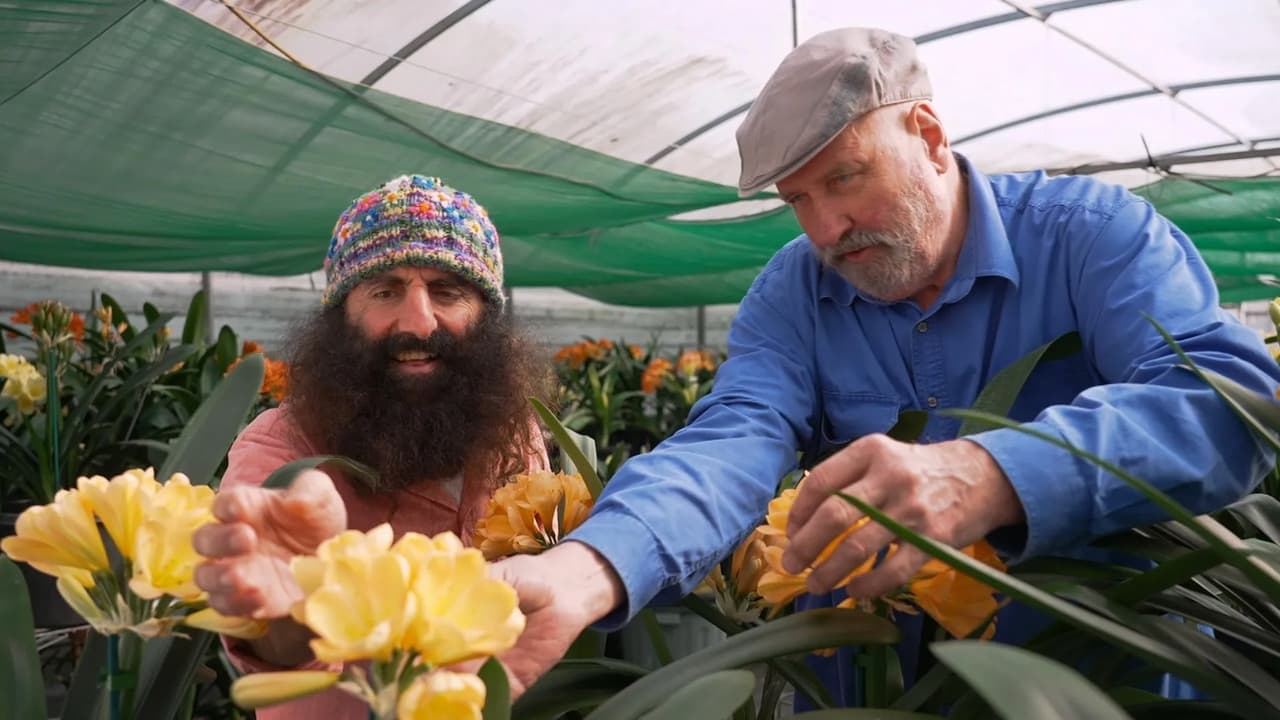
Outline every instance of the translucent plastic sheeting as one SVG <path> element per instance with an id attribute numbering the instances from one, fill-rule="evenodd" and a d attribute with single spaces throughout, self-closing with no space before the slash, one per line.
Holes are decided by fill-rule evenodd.
<path id="1" fill-rule="evenodd" d="M 509 283 L 516 286 L 561 286 L 603 301 L 636 305 L 683 305 L 737 301 L 769 255 L 799 231 L 790 215 L 774 203 L 734 203 L 738 163 L 734 132 L 751 100 L 795 39 L 843 25 L 875 25 L 914 36 L 933 77 L 937 107 L 957 148 L 987 172 L 1063 168 L 1188 152 L 1218 153 L 1276 147 L 1280 136 L 1280 4 L 1270 0 L 1083 0 L 1040 4 L 992 0 L 608 0 L 564 0 L 555 4 L 502 0 L 231 0 L 243 19 L 215 0 L 17 0 L 0 6 L 0 259 L 112 269 L 295 274 L 318 268 L 333 219 L 353 195 L 400 172 L 430 172 L 474 193 L 490 209 L 505 239 Z M 1270 296 L 1280 268 L 1280 156 L 1173 167 L 1211 177 L 1206 185 L 1133 167 L 1101 174 L 1105 179 L 1138 188 L 1188 231 L 1214 270 L 1227 301 Z M 296 65 L 270 49 L 258 32 L 268 36 L 315 73 Z"/>

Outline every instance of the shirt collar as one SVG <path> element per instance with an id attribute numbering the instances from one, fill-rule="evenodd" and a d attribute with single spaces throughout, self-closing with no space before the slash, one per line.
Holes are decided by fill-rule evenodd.
<path id="1" fill-rule="evenodd" d="M 987 276 L 1004 277 L 1017 287 L 1021 278 L 990 181 L 963 156 L 956 152 L 957 160 L 964 172 L 968 188 L 969 219 L 964 242 L 955 272 L 944 289 L 940 301 L 947 302 L 958 300 L 969 292 L 976 277 Z M 890 304 L 863 295 L 838 273 L 824 265 L 820 265 L 818 287 L 820 297 L 848 306 L 855 299 L 881 305 Z"/>

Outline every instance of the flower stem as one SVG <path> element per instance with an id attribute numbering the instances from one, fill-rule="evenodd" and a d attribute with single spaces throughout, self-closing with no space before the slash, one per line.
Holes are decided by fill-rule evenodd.
<path id="1" fill-rule="evenodd" d="M 108 642 L 107 663 L 107 679 L 109 700 L 108 705 L 108 714 L 109 720 L 120 720 L 120 690 L 118 686 L 119 644 L 119 637 L 116 633 L 107 637 Z"/>
<path id="2" fill-rule="evenodd" d="M 119 636 L 119 655 L 116 679 L 120 680 L 120 686 L 121 720 L 134 720 L 134 707 L 137 683 L 137 675 L 140 664 L 143 647 L 143 639 L 131 631 L 124 631 Z"/>

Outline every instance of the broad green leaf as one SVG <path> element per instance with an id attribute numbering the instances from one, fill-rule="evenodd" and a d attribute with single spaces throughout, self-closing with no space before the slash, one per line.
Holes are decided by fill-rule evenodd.
<path id="1" fill-rule="evenodd" d="M 744 670 L 723 670 L 696 678 L 678 690 L 652 710 L 643 715 L 644 720 L 686 720 L 692 718 L 725 718 L 750 699 L 755 685 L 755 677 L 751 672 Z"/>
<path id="2" fill-rule="evenodd" d="M 850 645 L 894 643 L 898 641 L 899 634 L 895 626 L 885 619 L 859 611 L 832 608 L 807 611 L 787 616 L 730 637 L 723 642 L 692 654 L 646 676 L 599 707 L 591 717 L 613 720 L 628 720 L 640 717 L 696 678 L 723 670 L 743 667 L 766 659 L 824 648 Z"/>
<path id="3" fill-rule="evenodd" d="M 203 662 L 215 636 L 209 632 L 188 630 L 189 638 L 172 637 L 148 641 L 144 648 L 142 662 L 139 668 L 136 718 L 173 718 L 179 715 L 189 688 L 195 681 L 197 671 Z"/>
<path id="4" fill-rule="evenodd" d="M 1095 720 L 1130 720 L 1130 716 L 1103 692 L 1070 667 L 1020 648 L 994 643 L 964 640 L 931 644 L 934 655 L 972 686 L 1001 717 L 1012 720 L 1035 718 L 1039 720 L 1075 720 L 1080 717 Z"/>
<path id="5" fill-rule="evenodd" d="M 1109 688 L 1106 693 L 1109 697 L 1122 707 L 1141 704 L 1145 704 L 1164 701 L 1163 697 L 1154 693 L 1136 688 L 1130 687 Z"/>
<path id="6" fill-rule="evenodd" d="M 194 294 L 188 307 L 182 334 L 182 343 L 194 345 L 205 343 L 207 323 L 206 314 L 206 299 L 202 289 Z"/>
<path id="7" fill-rule="evenodd" d="M 1001 417 L 973 411 L 952 410 L 945 413 L 957 416 L 981 418 L 998 427 L 1008 428 L 1045 441 L 1090 462 L 1111 473 L 1138 491 L 1182 526 L 1182 530 L 1193 533 L 1210 546 L 1216 549 L 1221 558 L 1246 574 L 1264 592 L 1274 599 L 1280 601 L 1280 572 L 1270 565 L 1244 552 L 1245 543 L 1210 516 L 1196 517 L 1162 491 L 1098 456 L 1061 439 Z"/>
<path id="8" fill-rule="evenodd" d="M 220 330 L 215 345 L 215 355 L 220 371 L 225 373 L 230 366 L 239 356 L 240 349 L 237 337 L 230 327 L 224 325 Z"/>
<path id="9" fill-rule="evenodd" d="M 587 488 L 593 498 L 598 498 L 603 490 L 600 480 L 595 471 L 594 454 L 592 459 L 588 459 L 575 442 L 567 429 L 560 422 L 553 412 L 544 404 L 536 398 L 529 398 L 529 401 L 542 422 L 555 438 L 562 451 L 567 454 L 572 461 L 572 465 L 582 477 Z"/>
<path id="10" fill-rule="evenodd" d="M 71 679 L 63 709 L 62 716 L 68 720 L 75 718 L 98 718 L 98 709 L 102 704 L 105 687 L 99 681 L 99 677 L 107 661 L 107 638 L 93 631 L 89 631 L 85 645 Z"/>
<path id="11" fill-rule="evenodd" d="M 245 358 L 204 401 L 176 440 L 157 477 L 166 479 L 177 471 L 187 475 L 192 484 L 208 484 L 227 453 L 248 413 L 257 398 L 264 374 L 264 361 L 260 353 Z"/>
<path id="12" fill-rule="evenodd" d="M 646 674 L 645 669 L 620 661 L 600 658 L 588 660 L 565 660 L 560 662 L 525 692 L 512 707 L 512 715 L 519 720 L 553 720 L 570 711 L 584 711 L 599 705 Z"/>
<path id="13" fill-rule="evenodd" d="M 835 703 L 814 671 L 803 663 L 793 659 L 776 657 L 765 662 L 795 688 L 797 692 L 807 697 L 817 708 L 831 708 Z M 684 597 L 681 602 L 684 606 L 730 636 L 742 633 L 745 629 L 722 613 L 712 604 L 695 594 L 691 594 Z"/>
<path id="14" fill-rule="evenodd" d="M 1280 500 L 1270 495 L 1256 493 L 1247 496 L 1239 501 L 1227 507 L 1225 512 L 1245 524 L 1254 528 L 1264 537 L 1268 539 L 1273 543 L 1280 543 Z"/>
<path id="15" fill-rule="evenodd" d="M 886 515 L 879 509 L 845 493 L 836 493 L 875 521 L 884 526 L 903 541 L 918 548 L 961 572 L 986 584 L 1013 599 L 1024 603 L 1083 630 L 1114 646 L 1123 647 L 1150 665 L 1176 674 L 1204 691 L 1235 703 L 1251 712 L 1267 713 L 1275 711 L 1228 676 L 1207 665 L 1201 658 L 1090 611 L 988 566 L 948 546 L 922 536 Z"/>
<path id="16" fill-rule="evenodd" d="M 154 323 L 159 318 L 160 314 L 159 310 L 150 302 L 144 302 L 143 309 L 144 318 L 148 324 Z"/>
<path id="17" fill-rule="evenodd" d="M 482 716 L 483 720 L 510 720 L 511 710 L 509 683 L 506 670 L 497 659 L 490 657 L 476 674 L 486 685 L 486 695 Z"/>
<path id="18" fill-rule="evenodd" d="M 1001 416 L 1007 416 L 1030 375 L 1040 363 L 1060 359 L 1079 352 L 1082 348 L 1081 335 L 1073 330 L 1032 351 L 996 373 L 984 387 L 972 406 L 973 410 Z M 965 436 L 992 429 L 996 426 L 983 422 L 980 418 L 970 417 L 963 420 L 957 436 Z"/>
<path id="19" fill-rule="evenodd" d="M 35 631 L 32 611 L 27 585 L 17 564 L 6 556 L 0 555 L 0 698 L 5 698 L 6 715 L 17 720 L 43 720 L 47 717 L 42 669 L 35 642 Z"/>
<path id="20" fill-rule="evenodd" d="M 371 483 L 376 481 L 377 475 L 373 469 L 361 463 L 339 455 L 322 455 L 303 458 L 290 462 L 271 473 L 264 482 L 262 486 L 266 488 L 282 489 L 288 487 L 302 471 L 327 465 L 331 465 L 342 472 L 357 478 L 362 478 Z"/>

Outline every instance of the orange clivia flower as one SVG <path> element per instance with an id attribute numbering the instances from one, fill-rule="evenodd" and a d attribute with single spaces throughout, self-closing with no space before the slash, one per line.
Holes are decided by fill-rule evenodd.
<path id="1" fill-rule="evenodd" d="M 30 325 L 32 321 L 32 313 L 38 309 L 40 303 L 36 302 L 29 305 L 16 311 L 10 318 L 12 323 Z"/>
<path id="2" fill-rule="evenodd" d="M 264 378 L 260 389 L 260 393 L 269 397 L 278 402 L 283 400 L 288 391 L 289 381 L 289 365 L 283 361 L 264 358 L 265 364 Z"/>
<path id="3" fill-rule="evenodd" d="M 264 352 L 263 347 L 257 342 L 247 340 L 243 342 L 242 347 L 241 356 Z"/>
<path id="4" fill-rule="evenodd" d="M 661 386 L 663 379 L 671 375 L 673 365 L 670 360 L 663 358 L 656 358 L 651 361 L 642 374 L 641 387 L 643 393 L 654 395 Z"/>
<path id="5" fill-rule="evenodd" d="M 709 351 L 705 350 L 688 350 L 681 354 L 676 364 L 678 370 L 680 374 L 688 376 L 694 375 L 700 370 L 714 371 L 716 367 L 714 355 Z"/>
<path id="6" fill-rule="evenodd" d="M 628 350 L 632 357 L 637 360 L 643 359 L 645 355 L 644 349 L 639 346 L 632 344 L 628 345 Z"/>
<path id="7" fill-rule="evenodd" d="M 583 523 L 591 511 L 594 501 L 581 476 L 542 471 L 514 476 L 512 481 L 496 490 L 475 530 L 474 540 L 488 561 L 518 554 L 533 554 L 558 543 L 562 537 Z"/>

